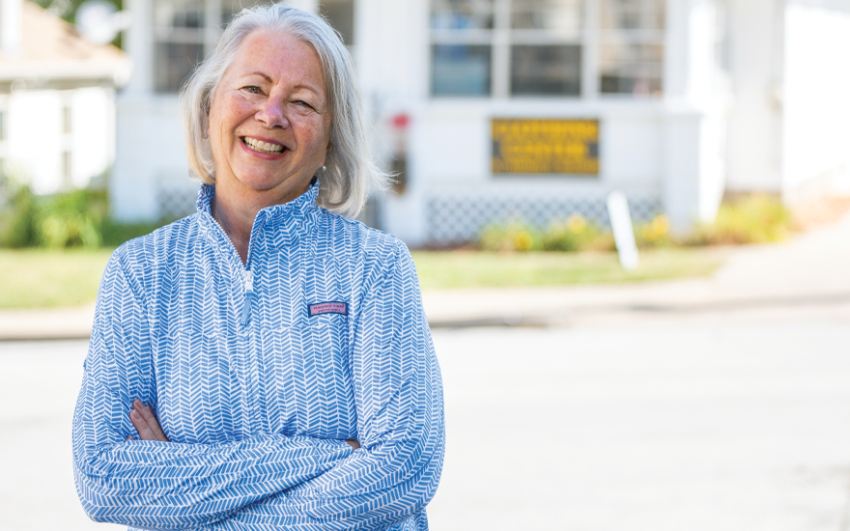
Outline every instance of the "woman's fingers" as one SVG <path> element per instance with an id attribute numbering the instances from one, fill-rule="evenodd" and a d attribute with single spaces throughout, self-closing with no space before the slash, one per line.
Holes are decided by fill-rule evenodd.
<path id="1" fill-rule="evenodd" d="M 139 440 L 157 440 L 153 432 L 150 428 L 145 420 L 141 416 L 136 409 L 132 409 L 129 414 L 129 417 L 139 436 Z"/>
<path id="2" fill-rule="evenodd" d="M 134 407 L 140 414 L 154 434 L 157 440 L 168 442 L 168 439 L 161 427 L 155 414 L 152 408 L 144 404 L 137 398 L 134 402 Z"/>
<path id="3" fill-rule="evenodd" d="M 129 414 L 131 422 L 136 429 L 141 440 L 155 440 L 165 442 L 169 441 L 160 427 L 153 410 L 149 407 L 143 404 L 138 399 L 133 402 L 133 408 Z"/>

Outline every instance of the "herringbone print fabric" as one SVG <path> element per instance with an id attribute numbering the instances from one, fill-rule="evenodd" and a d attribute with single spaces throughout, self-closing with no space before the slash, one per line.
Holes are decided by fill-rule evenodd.
<path id="1" fill-rule="evenodd" d="M 76 405 L 73 434 L 76 485 L 85 510 L 94 519 L 145 529 L 287 530 L 428 529 L 424 508 L 435 492 L 442 467 L 444 442 L 442 384 L 412 260 L 405 246 L 394 238 L 323 210 L 315 205 L 318 184 L 293 202 L 261 210 L 254 224 L 247 265 L 243 265 L 229 240 L 208 212 L 214 188 L 201 188 L 198 213 L 120 247 L 112 256 L 102 280 L 81 392 Z M 127 417 L 133 398 L 154 405 L 162 427 L 172 442 L 126 441 L 135 431 Z M 308 315 L 308 304 L 344 302 L 348 312 Z M 353 452 L 344 439 L 358 439 L 363 447 Z"/>

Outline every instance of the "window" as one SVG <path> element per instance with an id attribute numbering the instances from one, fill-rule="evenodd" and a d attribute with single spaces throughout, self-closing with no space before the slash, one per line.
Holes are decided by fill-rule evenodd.
<path id="1" fill-rule="evenodd" d="M 154 0 L 154 89 L 158 92 L 176 92 L 184 80 L 191 72 L 196 64 L 204 58 L 205 31 L 204 0 Z"/>
<path id="2" fill-rule="evenodd" d="M 346 46 L 353 46 L 355 41 L 354 6 L 354 0 L 320 0 L 319 12 L 328 21 L 330 25 L 340 33 Z"/>
<path id="3" fill-rule="evenodd" d="M 661 91 L 664 49 L 664 0 L 431 0 L 431 92 L 432 96 L 503 97 L 575 97 L 605 94 L 658 95 Z"/>
<path id="4" fill-rule="evenodd" d="M 232 20 L 233 16 L 244 8 L 259 4 L 271 3 L 271 0 L 262 1 L 246 0 L 153 0 L 154 71 L 153 76 L 154 91 L 162 93 L 175 93 L 195 67 L 214 48 L 221 34 L 221 28 Z"/>
<path id="5" fill-rule="evenodd" d="M 661 93 L 663 73 L 665 14 L 664 7 L 664 0 L 602 0 L 600 14 L 601 27 L 599 64 L 600 70 L 600 92 L 606 94 L 657 95 Z"/>
<path id="6" fill-rule="evenodd" d="M 166 93 L 176 93 L 197 64 L 207 56 L 218 42 L 222 28 L 232 20 L 243 8 L 272 3 L 273 0 L 153 0 L 154 65 L 153 82 L 155 92 Z M 320 12 L 342 36 L 346 45 L 351 46 L 354 40 L 354 0 L 322 0 L 319 7 Z"/>
<path id="7" fill-rule="evenodd" d="M 435 36 L 431 51 L 432 63 L 432 94 L 437 95 L 484 96 L 491 94 L 492 76 L 491 70 L 492 60 L 494 17 L 494 0 L 434 0 L 430 23 Z"/>

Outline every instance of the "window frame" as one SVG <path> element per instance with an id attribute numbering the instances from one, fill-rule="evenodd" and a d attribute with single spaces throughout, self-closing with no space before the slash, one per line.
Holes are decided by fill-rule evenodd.
<path id="1" fill-rule="evenodd" d="M 666 35 L 669 24 L 669 9 L 664 5 L 664 27 L 659 30 L 633 29 L 603 29 L 601 20 L 602 0 L 583 0 L 583 26 L 571 34 L 545 29 L 511 29 L 511 0 L 493 0 L 493 29 L 432 29 L 431 22 L 433 0 L 428 0 L 427 74 L 425 78 L 428 85 L 426 92 L 431 100 L 463 99 L 484 100 L 493 99 L 510 100 L 562 99 L 573 101 L 602 99 L 625 100 L 645 100 L 656 101 L 663 98 L 667 84 L 665 68 L 668 54 Z M 581 47 L 581 89 L 579 95 L 511 95 L 511 46 L 516 45 L 577 45 Z M 602 66 L 600 62 L 600 50 L 602 45 L 624 36 L 635 37 L 643 44 L 660 45 L 663 51 L 660 67 L 661 94 L 601 93 Z M 434 58 L 434 45 L 487 45 L 491 47 L 490 93 L 483 95 L 457 95 L 433 94 Z"/>
<path id="2" fill-rule="evenodd" d="M 192 44 L 199 45 L 201 49 L 201 60 L 205 60 L 211 54 L 221 37 L 224 28 L 230 19 L 223 9 L 229 1 L 231 6 L 239 2 L 242 7 L 249 7 L 257 4 L 256 0 L 200 0 L 200 8 L 202 12 L 203 27 L 194 28 L 156 25 L 156 11 L 158 2 L 167 3 L 167 0 L 151 0 L 148 5 L 151 23 L 150 30 L 150 91 L 155 94 L 166 96 L 178 94 L 179 87 L 173 90 L 161 90 L 157 88 L 157 70 L 163 66 L 158 60 L 157 53 L 157 46 L 161 44 Z M 358 0 L 350 0 L 352 4 L 352 16 L 351 41 L 345 45 L 350 54 L 354 57 L 357 40 L 358 24 Z M 321 10 L 322 1 L 320 0 L 316 4 L 317 12 Z"/>
<path id="3" fill-rule="evenodd" d="M 195 44 L 200 46 L 202 56 L 201 60 L 205 59 L 214 48 L 222 33 L 223 17 L 222 8 L 223 0 L 200 0 L 203 23 L 203 27 L 194 28 L 157 25 L 156 11 L 158 3 L 167 3 L 166 0 L 152 0 L 149 4 L 150 8 L 151 32 L 151 91 L 156 94 L 165 95 L 176 95 L 179 90 L 179 86 L 173 90 L 168 89 L 164 90 L 157 88 L 158 70 L 164 67 L 158 60 L 157 53 L 157 47 L 162 44 Z"/>

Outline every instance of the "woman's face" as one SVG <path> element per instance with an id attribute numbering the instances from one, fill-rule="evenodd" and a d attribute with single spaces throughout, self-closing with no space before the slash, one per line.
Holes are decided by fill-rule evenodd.
<path id="1" fill-rule="evenodd" d="M 331 123 L 322 69 L 318 54 L 312 46 L 290 35 L 264 31 L 256 31 L 246 37 L 212 97 L 208 134 L 215 164 L 217 189 L 245 197 L 258 192 L 278 203 L 288 202 L 305 192 L 313 175 L 323 166 L 328 148 Z"/>

